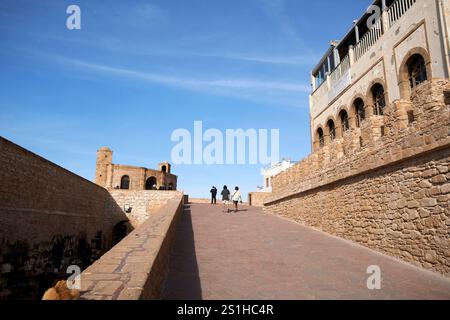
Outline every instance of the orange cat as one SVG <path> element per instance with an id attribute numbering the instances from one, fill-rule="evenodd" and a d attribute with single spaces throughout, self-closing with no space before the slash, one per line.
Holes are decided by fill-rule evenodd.
<path id="1" fill-rule="evenodd" d="M 55 286 L 47 290 L 43 296 L 42 300 L 78 300 L 80 296 L 80 294 L 78 290 L 73 289 L 71 290 L 67 288 L 67 284 L 66 281 L 58 281 Z"/>

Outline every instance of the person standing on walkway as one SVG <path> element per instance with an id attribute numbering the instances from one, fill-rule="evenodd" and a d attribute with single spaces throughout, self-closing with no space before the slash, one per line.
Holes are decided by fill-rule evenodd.
<path id="1" fill-rule="evenodd" d="M 231 198 L 232 198 L 233 204 L 234 204 L 235 212 L 238 212 L 238 203 L 241 203 L 242 205 L 242 197 L 241 193 L 239 189 L 239 187 L 235 187 L 235 190 Z"/>
<path id="2" fill-rule="evenodd" d="M 230 192 L 227 187 L 228 186 L 224 186 L 222 192 L 221 192 L 223 204 L 224 206 L 223 211 L 229 213 L 229 206 L 230 196 Z"/>
<path id="3" fill-rule="evenodd" d="M 216 200 L 218 190 L 217 189 L 214 185 L 210 191 L 211 195 L 211 204 L 212 204 L 216 205 L 217 203 L 217 198 Z"/>

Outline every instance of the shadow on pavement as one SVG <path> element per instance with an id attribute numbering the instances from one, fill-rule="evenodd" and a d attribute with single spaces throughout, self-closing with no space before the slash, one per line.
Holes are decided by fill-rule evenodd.
<path id="1" fill-rule="evenodd" d="M 202 293 L 198 266 L 196 257 L 195 244 L 192 221 L 190 206 L 186 204 L 178 225 L 176 238 L 169 262 L 169 268 L 162 296 L 162 300 L 202 300 Z"/>

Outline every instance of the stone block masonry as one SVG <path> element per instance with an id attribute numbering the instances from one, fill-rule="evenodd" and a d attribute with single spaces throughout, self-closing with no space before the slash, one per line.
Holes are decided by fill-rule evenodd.
<path id="1" fill-rule="evenodd" d="M 68 265 L 76 264 L 84 268 L 111 247 L 114 227 L 118 223 L 129 220 L 106 189 L 70 172 L 43 158 L 0 137 L 0 266 L 11 272 L 3 272 L 0 277 L 0 291 L 7 285 L 9 277 L 16 277 L 21 274 L 36 275 L 42 272 L 46 263 L 51 263 L 53 268 L 64 274 Z M 20 278 L 19 282 L 26 286 L 34 286 L 33 279 Z M 19 296 L 14 298 L 36 298 Z M 33 289 L 23 291 L 34 292 Z M 11 292 L 13 298 L 15 293 Z"/>
<path id="2" fill-rule="evenodd" d="M 271 193 L 269 192 L 251 192 L 253 193 L 249 193 L 248 197 L 249 201 L 249 205 L 252 206 L 259 207 L 263 207 L 265 202 L 267 198 L 268 199 Z"/>
<path id="3" fill-rule="evenodd" d="M 146 221 L 89 268 L 83 272 L 81 276 L 82 294 L 81 298 L 87 300 L 138 300 L 159 299 L 167 271 L 170 251 L 176 235 L 176 227 L 183 210 L 183 194 L 179 194 L 173 199 L 168 201 L 166 205 L 155 213 L 150 215 Z"/>
<path id="4" fill-rule="evenodd" d="M 445 98 L 450 89 L 448 80 L 434 79 L 419 86 L 412 95 L 411 101 L 397 101 L 387 107 L 383 120 L 385 135 L 375 136 L 370 125 L 371 119 L 367 119 L 361 129 L 364 143 L 353 143 L 355 132 L 347 132 L 342 139 L 338 139 L 273 179 L 273 193 L 265 202 L 265 211 L 293 219 L 301 223 L 361 244 L 411 263 L 450 277 L 450 106 Z M 407 112 L 413 113 L 414 117 L 404 117 Z"/>
<path id="5" fill-rule="evenodd" d="M 75 174 L 0 137 L 0 191 L 0 239 L 6 239 L 10 242 L 21 241 L 27 241 L 30 245 L 50 240 L 49 235 L 77 235 L 82 231 L 90 240 L 99 231 L 104 231 L 104 244 L 110 243 L 111 237 L 110 232 L 116 223 L 128 219 L 121 209 L 115 202 L 107 190 Z"/>
<path id="6" fill-rule="evenodd" d="M 129 212 L 125 212 L 133 227 L 138 227 L 153 214 L 168 203 L 169 200 L 179 198 L 184 193 L 176 191 L 142 191 L 120 190 L 110 190 L 110 194 L 115 200 L 119 207 L 125 208 L 125 206 L 129 207 Z"/>

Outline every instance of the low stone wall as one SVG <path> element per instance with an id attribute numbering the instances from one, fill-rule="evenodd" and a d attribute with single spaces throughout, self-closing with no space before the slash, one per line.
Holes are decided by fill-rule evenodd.
<path id="1" fill-rule="evenodd" d="M 450 85 L 448 81 L 435 79 L 419 86 L 409 101 L 397 101 L 388 106 L 383 117 L 373 116 L 365 120 L 359 128 L 354 128 L 285 172 L 273 178 L 273 193 L 265 202 L 265 211 L 293 219 L 301 223 L 353 241 L 450 277 L 450 107 L 448 99 Z M 413 122 L 409 123 L 407 113 L 413 113 Z M 380 125 L 384 125 L 384 135 L 380 135 Z"/>
<path id="2" fill-rule="evenodd" d="M 166 205 L 152 215 L 139 227 L 108 252 L 99 260 L 81 274 L 82 294 L 80 299 L 91 300 L 138 300 L 159 299 L 167 269 L 168 261 L 171 248 L 175 236 L 177 222 L 183 210 L 183 198 L 181 194 L 175 199 L 169 200 Z"/>
<path id="3" fill-rule="evenodd" d="M 177 199 L 184 193 L 176 191 L 159 191 L 153 190 L 149 191 L 109 190 L 111 195 L 119 206 L 123 209 L 127 206 L 129 206 L 129 212 L 125 212 L 133 227 L 138 227 L 144 222 L 153 214 L 168 203 L 168 200 Z"/>
<path id="4" fill-rule="evenodd" d="M 198 204 L 209 204 L 211 203 L 211 199 L 203 198 L 190 198 L 189 201 L 189 203 Z"/>
<path id="5" fill-rule="evenodd" d="M 253 193 L 249 193 L 248 197 L 249 205 L 252 206 L 259 207 L 263 207 L 265 202 L 271 194 L 272 193 L 266 192 L 251 192 Z"/>

